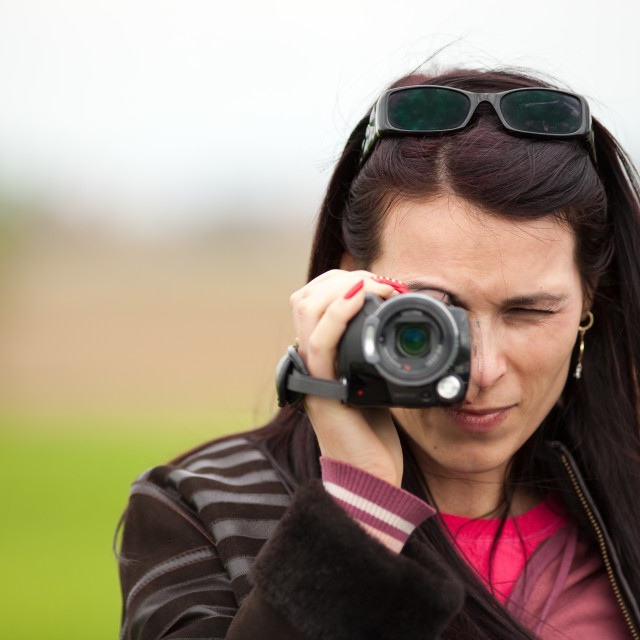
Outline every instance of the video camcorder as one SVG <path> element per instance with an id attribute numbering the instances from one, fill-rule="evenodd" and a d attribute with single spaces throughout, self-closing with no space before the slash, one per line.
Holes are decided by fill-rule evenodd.
<path id="1" fill-rule="evenodd" d="M 470 369 L 471 340 L 468 316 L 463 309 L 447 305 L 428 295 L 417 293 L 405 293 L 385 300 L 367 293 L 363 307 L 348 325 L 339 345 L 337 364 L 339 380 L 324 380 L 310 376 L 302 360 L 294 347 L 290 347 L 278 366 L 276 376 L 279 406 L 299 404 L 305 394 L 336 398 L 348 405 L 368 407 L 396 406 L 401 407 L 423 407 L 456 404 L 464 398 L 468 385 Z"/>

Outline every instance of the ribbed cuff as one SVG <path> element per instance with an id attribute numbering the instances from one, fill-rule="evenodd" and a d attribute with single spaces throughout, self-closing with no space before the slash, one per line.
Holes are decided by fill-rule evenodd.
<path id="1" fill-rule="evenodd" d="M 372 535 L 382 542 L 387 548 L 396 553 L 400 552 L 410 535 L 419 524 L 436 513 L 432 507 L 409 492 L 394 486 L 356 467 L 324 456 L 320 458 L 323 484 L 326 490 L 350 516 L 356 520 Z"/>

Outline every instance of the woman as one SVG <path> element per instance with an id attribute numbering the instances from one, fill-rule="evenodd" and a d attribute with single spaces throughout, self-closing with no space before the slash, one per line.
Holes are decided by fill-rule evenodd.
<path id="1" fill-rule="evenodd" d="M 640 457 L 636 372 L 640 355 L 640 212 L 635 171 L 608 131 L 589 116 L 586 100 L 572 94 L 540 91 L 543 82 L 519 73 L 462 71 L 431 77 L 415 75 L 401 79 L 395 87 L 433 86 L 385 93 L 352 133 L 333 176 L 321 210 L 310 263 L 309 283 L 291 297 L 299 356 L 310 378 L 335 380 L 339 340 L 369 293 L 385 299 L 413 290 L 465 309 L 471 330 L 470 373 L 464 399 L 448 406 L 362 408 L 308 393 L 300 406 L 286 406 L 264 429 L 207 444 L 169 464 L 146 472 L 134 485 L 124 524 L 121 567 L 124 638 L 398 638 L 613 639 L 640 638 L 640 617 L 636 596 L 640 591 Z M 522 90 L 498 101 L 497 93 Z"/>

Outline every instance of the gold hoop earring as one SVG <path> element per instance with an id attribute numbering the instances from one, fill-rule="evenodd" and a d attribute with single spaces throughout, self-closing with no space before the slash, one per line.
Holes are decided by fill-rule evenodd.
<path id="1" fill-rule="evenodd" d="M 583 367 L 582 362 L 585 344 L 584 341 L 585 333 L 593 326 L 594 320 L 593 312 L 587 312 L 588 320 L 586 325 L 579 325 L 578 330 L 580 341 L 578 359 L 573 376 L 576 379 L 581 379 Z"/>

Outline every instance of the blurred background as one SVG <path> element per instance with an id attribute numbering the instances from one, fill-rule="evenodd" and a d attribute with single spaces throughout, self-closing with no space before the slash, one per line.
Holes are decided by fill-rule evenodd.
<path id="1" fill-rule="evenodd" d="M 588 97 L 594 113 L 611 129 L 638 164 L 640 157 L 640 41 L 636 33 L 640 7 L 635 0 L 510 2 L 326 1 L 318 6 L 291 0 L 220 2 L 213 0 L 0 0 L 0 471 L 2 475 L 1 588 L 0 638 L 113 638 L 118 634 L 119 596 L 112 540 L 130 485 L 138 473 L 218 434 L 253 428 L 274 412 L 273 372 L 279 356 L 294 337 L 288 315 L 288 294 L 303 284 L 314 218 L 332 167 L 350 130 L 389 81 L 419 66 L 529 67 L 544 72 Z"/>

